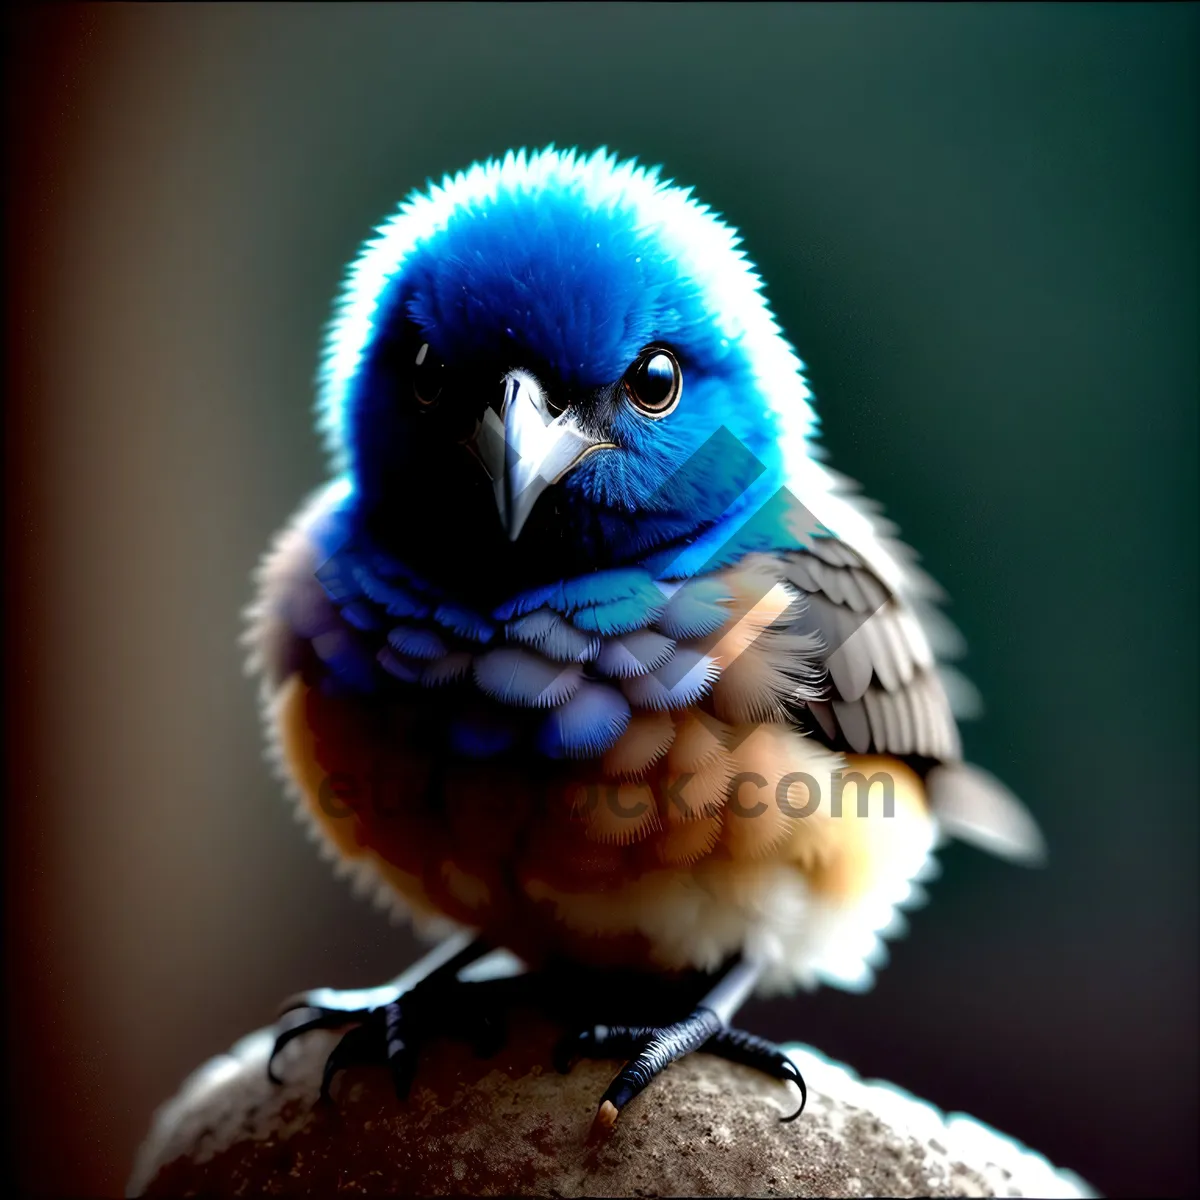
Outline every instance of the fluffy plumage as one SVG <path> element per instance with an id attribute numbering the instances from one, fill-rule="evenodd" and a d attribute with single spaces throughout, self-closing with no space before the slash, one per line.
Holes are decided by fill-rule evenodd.
<path id="1" fill-rule="evenodd" d="M 249 637 L 281 766 L 318 834 L 407 912 L 479 929 L 533 961 L 550 954 L 657 968 L 711 967 L 739 948 L 766 963 L 766 984 L 866 984 L 901 905 L 915 898 L 940 829 L 924 779 L 935 779 L 957 831 L 1014 856 L 1035 850 L 1036 830 L 995 782 L 960 765 L 957 727 L 939 672 L 935 590 L 880 518 L 818 460 L 809 392 L 733 230 L 686 192 L 628 161 L 549 150 L 476 166 L 405 202 L 355 262 L 331 329 L 320 382 L 319 414 L 335 477 L 292 521 L 263 565 Z M 629 372 L 655 346 L 669 352 L 683 382 L 677 405 L 661 416 L 640 406 Z M 560 441 L 575 448 L 520 506 L 511 486 L 522 453 Z M 880 787 L 863 809 L 839 790 L 856 773 Z"/>

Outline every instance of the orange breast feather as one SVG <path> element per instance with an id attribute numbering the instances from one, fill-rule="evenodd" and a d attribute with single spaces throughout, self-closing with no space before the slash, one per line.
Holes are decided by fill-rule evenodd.
<path id="1" fill-rule="evenodd" d="M 637 908 L 699 888 L 708 900 L 728 893 L 731 903 L 768 870 L 785 864 L 804 877 L 813 894 L 850 904 L 888 869 L 890 848 L 903 842 L 905 828 L 929 823 L 920 780 L 897 759 L 836 756 L 784 723 L 730 723 L 700 709 L 639 714 L 601 761 L 558 763 L 468 762 L 438 758 L 413 709 L 326 695 L 294 675 L 278 690 L 274 716 L 282 757 L 318 830 L 340 857 L 375 875 L 415 915 L 441 915 L 490 935 L 533 961 L 551 950 L 598 962 L 643 963 L 650 955 Z M 875 789 L 865 808 L 860 804 L 855 773 Z M 840 813 L 834 801 L 840 777 L 856 785 L 841 791 Z"/>

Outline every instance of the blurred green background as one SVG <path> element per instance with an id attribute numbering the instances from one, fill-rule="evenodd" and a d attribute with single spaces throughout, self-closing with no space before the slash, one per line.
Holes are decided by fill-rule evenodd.
<path id="1" fill-rule="evenodd" d="M 808 366 L 835 465 L 880 499 L 950 594 L 989 713 L 965 731 L 970 756 L 1003 776 L 1041 817 L 1053 852 L 1048 870 L 1025 873 L 958 846 L 871 995 L 820 994 L 751 1006 L 744 1023 L 775 1038 L 800 1039 L 950 1109 L 968 1110 L 1116 1195 L 1197 1190 L 1197 7 L 1184 5 L 495 5 L 298 7 L 275 5 L 29 7 L 15 18 L 8 65 L 8 425 L 6 437 L 9 732 L 8 986 L 14 1125 L 26 1187 L 79 1194 L 118 1193 L 151 1113 L 193 1066 L 269 1018 L 278 999 L 303 986 L 377 983 L 417 954 L 414 942 L 337 883 L 302 836 L 261 759 L 255 699 L 236 642 L 251 569 L 274 531 L 323 472 L 310 417 L 319 330 L 355 245 L 414 185 L 515 145 L 602 145 L 658 163 L 741 228 L 781 320 Z"/>

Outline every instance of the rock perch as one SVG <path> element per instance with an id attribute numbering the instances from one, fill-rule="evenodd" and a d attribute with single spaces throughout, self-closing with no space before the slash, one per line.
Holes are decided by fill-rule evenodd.
<path id="1" fill-rule="evenodd" d="M 1081 1179 L 968 1117 L 944 1114 L 887 1084 L 860 1082 L 849 1069 L 800 1046 L 789 1048 L 809 1084 L 809 1105 L 800 1121 L 782 1125 L 778 1118 L 794 1108 L 795 1089 L 714 1057 L 697 1053 L 674 1064 L 625 1110 L 610 1137 L 588 1143 L 596 1102 L 619 1065 L 611 1061 L 580 1062 L 564 1077 L 549 1065 L 558 1029 L 532 1014 L 514 1014 L 508 1045 L 490 1060 L 478 1060 L 465 1045 L 444 1039 L 429 1044 L 408 1102 L 398 1103 L 384 1068 L 353 1069 L 338 1076 L 331 1107 L 315 1104 L 323 1063 L 337 1035 L 318 1031 L 289 1045 L 277 1063 L 284 1085 L 272 1086 L 265 1074 L 272 1033 L 261 1029 L 197 1070 L 157 1113 L 127 1186 L 129 1196 L 399 1194 L 671 1196 L 675 1195 L 808 1196 L 1007 1196 L 1078 1197 L 1095 1195 Z"/>

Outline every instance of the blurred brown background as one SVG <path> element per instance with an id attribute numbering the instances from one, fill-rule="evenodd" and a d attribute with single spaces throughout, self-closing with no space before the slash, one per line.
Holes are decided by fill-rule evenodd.
<path id="1" fill-rule="evenodd" d="M 742 228 L 784 325 L 808 363 L 835 463 L 882 500 L 950 592 L 990 714 L 966 733 L 971 756 L 1009 779 L 1042 818 L 1054 853 L 1049 870 L 1026 874 L 959 847 L 874 992 L 755 1004 L 745 1023 L 775 1037 L 801 1039 L 951 1109 L 967 1109 L 1115 1194 L 1196 1191 L 1196 113 L 1197 9 L 1191 6 L 272 6 L 44 6 L 15 15 L 8 60 L 7 380 L 8 978 L 11 1109 L 24 1185 L 50 1193 L 117 1194 L 151 1113 L 194 1065 L 268 1019 L 278 999 L 301 986 L 378 983 L 416 955 L 412 941 L 335 882 L 296 826 L 261 760 L 255 701 L 236 642 L 251 569 L 271 534 L 323 472 L 309 416 L 319 333 L 344 265 L 363 236 L 414 185 L 516 144 L 604 144 L 665 166 Z"/>

